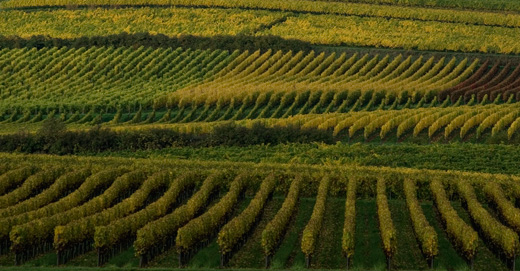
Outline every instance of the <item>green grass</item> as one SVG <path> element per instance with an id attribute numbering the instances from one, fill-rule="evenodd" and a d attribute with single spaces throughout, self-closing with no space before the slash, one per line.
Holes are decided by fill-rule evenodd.
<path id="1" fill-rule="evenodd" d="M 12 253 L 7 253 L 9 254 L 0 255 L 0 267 L 5 267 L 14 265 L 14 254 Z"/>
<path id="2" fill-rule="evenodd" d="M 139 266 L 139 260 L 138 258 L 134 256 L 135 252 L 133 246 L 128 249 L 123 250 L 122 252 L 117 254 L 108 261 L 109 262 L 105 264 L 106 267 L 110 267 L 112 266 L 116 267 L 135 268 Z"/>
<path id="3" fill-rule="evenodd" d="M 345 267 L 346 259 L 343 257 L 341 245 L 341 238 L 343 231 L 345 208 L 345 198 L 335 198 L 329 197 L 327 201 L 324 219 L 316 249 L 316 254 L 313 258 L 311 265 L 312 268 L 323 269 L 340 269 Z"/>
<path id="4" fill-rule="evenodd" d="M 168 159 L 175 158 L 210 161 L 252 162 L 314 164 L 327 164 L 331 165 L 354 164 L 368 166 L 402 167 L 423 169 L 472 171 L 490 173 L 520 174 L 520 168 L 517 163 L 520 159 L 520 153 L 515 145 L 458 143 L 454 144 L 436 144 L 422 145 L 403 142 L 398 144 L 360 143 L 349 144 L 345 143 L 339 143 L 331 145 L 317 143 L 303 144 L 294 143 L 275 145 L 256 145 L 244 147 L 226 146 L 210 147 L 206 148 L 178 147 L 159 150 L 152 150 L 109 152 L 95 154 L 95 156 L 109 157 L 154 158 Z"/>
<path id="5" fill-rule="evenodd" d="M 261 244 L 261 239 L 262 233 L 266 226 L 276 214 L 282 205 L 284 200 L 284 197 L 273 197 L 273 199 L 269 201 L 265 207 L 259 222 L 253 230 L 251 234 L 247 239 L 246 243 L 234 254 L 230 260 L 228 265 L 233 268 L 245 267 L 262 269 L 265 265 L 265 261 L 263 251 Z"/>
<path id="6" fill-rule="evenodd" d="M 386 258 L 381 247 L 381 243 L 379 227 L 377 216 L 377 209 L 375 201 L 371 200 L 358 200 L 356 203 L 356 221 L 355 244 L 355 251 L 352 260 L 352 267 L 357 270 L 384 270 L 386 267 Z"/>
<path id="7" fill-rule="evenodd" d="M 57 259 L 57 255 L 54 253 L 46 253 L 48 254 L 41 255 L 25 263 L 26 266 L 37 266 L 35 267 L 44 266 L 51 266 L 56 265 Z"/>
<path id="8" fill-rule="evenodd" d="M 282 269 L 289 268 L 294 269 L 303 268 L 305 263 L 305 257 L 300 248 L 301 234 L 312 213 L 315 201 L 315 198 L 301 198 L 299 204 L 298 210 L 293 219 L 280 246 L 272 259 L 272 268 Z"/>
<path id="9" fill-rule="evenodd" d="M 197 269 L 204 268 L 209 268 L 211 269 L 220 267 L 220 257 L 218 244 L 217 244 L 215 239 L 210 244 L 199 251 L 190 261 L 188 265 L 189 268 L 193 268 Z"/>
<path id="10" fill-rule="evenodd" d="M 216 238 L 213 238 L 209 245 L 203 248 L 197 252 L 193 258 L 189 261 L 188 266 L 190 268 L 218 268 L 220 265 L 220 256 L 219 247 L 216 241 Z M 234 217 L 242 212 L 249 204 L 252 198 L 247 197 L 240 202 L 231 217 L 228 221 L 229 221 Z"/>
<path id="11" fill-rule="evenodd" d="M 469 270 L 469 268 L 465 261 L 458 254 L 449 240 L 440 223 L 440 219 L 435 212 L 431 201 L 422 203 L 422 208 L 425 215 L 430 224 L 435 230 L 438 236 L 439 252 L 438 256 L 434 260 L 434 268 L 442 270 Z"/>
<path id="12" fill-rule="evenodd" d="M 413 226 L 412 226 L 408 209 L 404 200 L 390 200 L 389 205 L 392 216 L 392 219 L 397 232 L 397 252 L 393 260 L 392 265 L 393 267 L 401 270 L 416 269 L 427 269 L 428 267 L 427 261 L 422 254 L 420 247 L 415 236 Z"/>
<path id="13" fill-rule="evenodd" d="M 77 267 L 80 266 L 93 267 L 97 267 L 97 251 L 93 250 L 91 251 L 79 256 L 72 259 L 65 265 L 68 266 L 73 266 Z"/>
<path id="14" fill-rule="evenodd" d="M 178 254 L 175 249 L 176 248 L 172 248 L 159 255 L 153 259 L 147 264 L 147 268 L 155 268 L 178 267 Z"/>
<path id="15" fill-rule="evenodd" d="M 479 270 L 485 271 L 489 270 L 504 271 L 508 270 L 505 264 L 488 248 L 486 243 L 481 239 L 479 239 L 478 247 L 474 262 L 474 267 L 476 271 L 481 271 Z M 471 219 L 469 213 L 463 208 L 459 202 L 452 202 L 452 205 L 459 215 L 467 224 L 472 225 Z"/>

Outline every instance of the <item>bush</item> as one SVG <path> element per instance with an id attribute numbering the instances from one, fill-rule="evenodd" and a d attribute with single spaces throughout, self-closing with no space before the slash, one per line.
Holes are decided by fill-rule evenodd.
<path id="1" fill-rule="evenodd" d="M 304 129 L 298 126 L 278 127 L 267 127 L 263 124 L 257 122 L 250 128 L 241 126 L 231 123 L 218 126 L 211 132 L 206 134 L 190 133 L 181 133 L 171 129 L 158 128 L 116 131 L 98 125 L 88 130 L 80 131 L 67 131 L 64 123 L 57 119 L 50 119 L 44 123 L 42 127 L 35 135 L 23 130 L 17 133 L 0 136 L 0 151 L 7 152 L 40 153 L 56 154 L 60 155 L 86 153 L 98 153 L 107 151 L 142 150 L 152 150 L 168 148 L 173 146 L 188 147 L 207 147 L 224 145 L 229 146 L 244 146 L 262 144 L 276 144 L 294 142 L 300 143 L 321 142 L 330 144 L 335 142 L 331 132 L 312 128 Z"/>

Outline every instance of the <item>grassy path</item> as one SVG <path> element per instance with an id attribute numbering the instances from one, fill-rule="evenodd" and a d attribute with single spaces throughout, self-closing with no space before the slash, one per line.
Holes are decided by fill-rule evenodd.
<path id="1" fill-rule="evenodd" d="M 65 265 L 69 266 L 81 266 L 96 267 L 97 265 L 97 251 L 93 250 L 91 251 L 79 256 L 72 259 Z"/>
<path id="2" fill-rule="evenodd" d="M 373 200 L 358 200 L 356 203 L 356 222 L 355 245 L 355 250 L 352 262 L 353 268 L 359 270 L 384 270 L 386 266 L 386 259 L 382 249 L 378 222 L 377 219 L 377 211 L 376 202 Z"/>
<path id="3" fill-rule="evenodd" d="M 273 257 L 272 262 L 272 268 L 296 268 L 300 269 L 305 267 L 305 257 L 301 250 L 301 234 L 312 213 L 315 201 L 315 198 L 302 198 L 299 203 L 299 207 L 297 213 L 294 217 L 278 250 Z"/>
<path id="4" fill-rule="evenodd" d="M 479 244 L 475 258 L 474 265 L 475 271 L 480 271 L 480 270 L 484 271 L 491 270 L 500 271 L 504 271 L 508 270 L 505 264 L 501 261 L 496 256 L 486 245 L 480 237 L 479 240 Z M 472 225 L 470 216 L 468 212 L 463 208 L 459 202 L 452 202 L 452 205 L 459 215 L 464 221 L 470 225 Z"/>
<path id="5" fill-rule="evenodd" d="M 216 241 L 216 235 L 208 246 L 201 249 L 190 261 L 188 265 L 189 268 L 218 268 L 220 265 L 220 258 L 219 247 Z M 238 202 L 238 208 L 235 208 L 233 213 L 228 220 L 229 221 L 234 217 L 241 213 L 249 204 L 252 198 L 248 197 Z"/>
<path id="6" fill-rule="evenodd" d="M 150 262 L 148 263 L 148 267 L 154 268 L 159 267 L 169 267 L 169 268 L 173 267 L 178 268 L 179 263 L 178 260 L 178 254 L 176 251 L 175 247 L 171 248 L 160 255 L 159 255 Z M 202 210 L 201 211 L 199 215 L 203 214 L 205 212 L 220 201 L 222 196 L 225 194 L 221 193 L 220 195 L 215 198 Z M 242 203 L 238 205 L 241 207 L 243 202 L 240 202 Z"/>
<path id="7" fill-rule="evenodd" d="M 345 267 L 346 261 L 342 254 L 341 239 L 343 229 L 345 208 L 345 198 L 329 198 L 327 202 L 324 219 L 316 249 L 317 252 L 310 267 L 320 269 L 340 269 Z"/>
<path id="8" fill-rule="evenodd" d="M 439 218 L 435 212 L 433 207 L 432 202 L 426 202 L 422 204 L 422 208 L 425 215 L 430 224 L 434 228 L 437 233 L 438 237 L 439 249 L 439 255 L 435 258 L 434 263 L 434 267 L 438 269 L 444 269 L 449 271 L 456 270 L 461 270 L 469 268 L 464 259 L 459 256 L 457 252 L 452 245 L 447 236 L 440 222 Z"/>
<path id="9" fill-rule="evenodd" d="M 275 197 L 269 201 L 265 207 L 262 215 L 258 224 L 251 234 L 248 238 L 246 243 L 234 254 L 229 263 L 229 266 L 233 268 L 256 268 L 260 269 L 264 267 L 265 263 L 263 251 L 261 244 L 261 240 L 262 232 L 278 211 L 283 204 L 284 198 L 280 197 Z"/>
<path id="10" fill-rule="evenodd" d="M 412 226 L 408 209 L 404 200 L 389 200 L 389 205 L 392 216 L 392 219 L 397 231 L 397 251 L 392 264 L 394 268 L 407 270 L 412 269 L 428 269 L 427 261 L 424 257 L 415 236 L 413 226 Z"/>

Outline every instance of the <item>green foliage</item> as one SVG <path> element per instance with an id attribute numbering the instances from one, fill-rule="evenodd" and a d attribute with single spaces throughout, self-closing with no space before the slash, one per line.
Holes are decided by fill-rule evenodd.
<path id="1" fill-rule="evenodd" d="M 4 195 L 0 196 L 0 208 L 6 208 L 14 205 L 23 200 L 27 199 L 32 195 L 37 194 L 55 182 L 58 177 L 64 172 L 64 169 L 59 167 L 53 168 L 52 167 L 46 170 L 43 170 L 27 178 L 19 187 L 12 191 Z M 28 171 L 23 172 L 18 172 L 21 174 L 28 173 Z"/>
<path id="2" fill-rule="evenodd" d="M 476 256 L 478 244 L 478 233 L 462 220 L 455 209 L 453 209 L 444 189 L 442 182 L 435 178 L 430 184 L 431 189 L 435 203 L 440 214 L 441 218 L 445 225 L 447 233 L 455 246 L 464 257 L 469 260 L 473 259 Z"/>
<path id="3" fill-rule="evenodd" d="M 121 202 L 102 211 L 76 220 L 59 225 L 54 228 L 54 246 L 57 251 L 61 251 L 72 247 L 75 244 L 94 239 L 95 228 L 98 226 L 106 225 L 113 221 L 128 215 L 143 207 L 147 199 L 154 190 L 162 188 L 166 185 L 164 180 L 159 178 L 148 178 L 144 172 L 135 172 L 135 170 L 129 178 L 133 178 L 135 182 L 142 182 L 142 185 L 130 196 Z"/>
<path id="4" fill-rule="evenodd" d="M 157 189 L 162 182 L 168 183 L 169 187 L 161 197 L 156 201 L 150 204 L 141 210 L 125 217 L 115 220 L 104 226 L 100 226 L 96 227 L 94 237 L 94 247 L 104 250 L 107 250 L 116 246 L 127 238 L 134 239 L 138 230 L 147 224 L 162 217 L 178 202 L 183 192 L 185 193 L 188 188 L 193 187 L 195 182 L 200 178 L 200 175 L 194 172 L 189 172 L 182 174 L 175 179 L 172 172 L 158 172 L 149 178 L 154 181 L 149 184 Z"/>
<path id="5" fill-rule="evenodd" d="M 462 199 L 467 205 L 468 210 L 471 216 L 484 235 L 489 239 L 492 244 L 498 248 L 503 255 L 510 259 L 515 258 L 520 249 L 520 243 L 518 235 L 516 232 L 502 224 L 489 213 L 478 201 L 471 183 L 462 180 L 457 183 L 457 190 L 460 194 Z"/>
<path id="6" fill-rule="evenodd" d="M 167 240 L 171 237 L 175 237 L 179 228 L 183 226 L 195 217 L 208 202 L 215 191 L 222 185 L 222 181 L 227 177 L 223 172 L 216 172 L 210 175 L 203 183 L 199 190 L 190 198 L 186 204 L 176 209 L 171 213 L 153 221 L 151 221 L 138 230 L 137 231 L 137 237 L 134 245 L 137 256 L 145 256 L 150 254 L 153 249 L 157 248 L 161 248 L 165 246 Z"/>
<path id="7" fill-rule="evenodd" d="M 484 189 L 483 189 L 486 195 L 490 200 L 492 204 L 496 207 L 503 218 L 508 225 L 516 232 L 520 232 L 520 212 L 506 197 L 502 188 L 499 184 L 493 182 L 489 182 L 485 184 Z"/>
<path id="8" fill-rule="evenodd" d="M 40 193 L 33 197 L 6 208 L 0 209 L 0 217 L 8 217 L 17 215 L 38 209 L 48 205 L 62 198 L 65 193 L 69 191 L 78 189 L 79 186 L 84 183 L 87 177 L 91 175 L 91 170 L 88 168 L 75 171 L 71 171 L 59 176 L 54 183 Z M 59 171 L 52 171 L 43 171 L 31 178 L 34 186 L 44 184 L 50 179 L 57 177 Z M 17 190 L 18 195 L 23 190 Z"/>
<path id="9" fill-rule="evenodd" d="M 312 215 L 304 230 L 302 234 L 301 248 L 303 253 L 308 257 L 309 257 L 315 253 L 316 243 L 318 242 L 318 238 L 322 225 L 325 209 L 327 199 L 332 180 L 327 176 L 320 180 L 320 183 L 318 193 Z"/>
<path id="10" fill-rule="evenodd" d="M 35 210 L 8 217 L 1 218 L 0 231 L 0 238 L 4 240 L 7 239 L 12 228 L 17 225 L 21 225 L 47 216 L 58 215 L 78 206 L 83 203 L 96 194 L 97 191 L 104 189 L 110 185 L 119 175 L 123 174 L 126 170 L 118 168 L 112 168 L 94 174 L 85 180 L 78 189 L 57 201 Z"/>
<path id="11" fill-rule="evenodd" d="M 233 209 L 243 191 L 246 187 L 246 181 L 249 176 L 244 173 L 235 178 L 235 179 L 231 184 L 228 192 L 217 204 L 212 207 L 202 215 L 190 221 L 185 225 L 178 229 L 177 235 L 175 243 L 178 251 L 181 252 L 185 252 L 191 250 L 200 242 L 207 238 L 215 232 L 225 220 L 226 217 Z"/>
<path id="12" fill-rule="evenodd" d="M 357 196 L 356 192 L 357 186 L 357 179 L 351 178 L 348 183 L 347 190 L 346 201 L 345 214 L 342 239 L 342 251 L 344 255 L 348 258 L 352 257 L 354 253 L 355 246 L 356 210 L 356 202 Z"/>
<path id="13" fill-rule="evenodd" d="M 282 206 L 275 216 L 268 224 L 265 228 L 262 233 L 261 246 L 262 244 L 263 251 L 266 256 L 272 256 L 281 242 L 285 233 L 289 223 L 294 214 L 297 209 L 298 205 L 297 205 L 301 188 L 302 183 L 303 181 L 301 176 L 299 174 L 292 182 L 286 197 Z"/>
<path id="14" fill-rule="evenodd" d="M 37 168 L 33 166 L 25 166 L 13 169 L 6 172 L 0 176 L 0 194 L 2 197 L 13 188 L 19 186 L 29 177 L 37 171 Z"/>
<path id="15" fill-rule="evenodd" d="M 396 230 L 393 223 L 390 211 L 388 204 L 385 180 L 381 178 L 377 180 L 377 194 L 376 198 L 377 202 L 377 213 L 379 221 L 379 225 L 381 236 L 383 248 L 385 254 L 389 259 L 395 255 L 397 248 L 397 239 Z"/>
<path id="16" fill-rule="evenodd" d="M 370 215 L 378 218 L 383 249 L 389 258 L 397 260 L 396 247 L 397 237 L 389 207 L 387 193 L 399 199 L 405 198 L 414 231 L 425 256 L 429 258 L 437 255 L 436 236 L 425 217 L 418 199 L 429 199 L 428 185 L 449 238 L 464 257 L 470 260 L 476 255 L 478 237 L 472 227 L 463 222 L 451 205 L 440 179 L 450 184 L 450 193 L 457 192 L 468 206 L 469 213 L 490 242 L 510 258 L 517 252 L 515 233 L 500 223 L 497 218 L 491 217 L 475 198 L 487 197 L 508 225 L 518 224 L 515 206 L 505 197 L 517 197 L 520 178 L 509 175 L 382 167 L 344 166 L 331 163 L 320 167 L 295 164 L 291 166 L 267 163 L 205 162 L 190 160 L 93 158 L 34 156 L 25 156 L 2 154 L 0 159 L 10 164 L 34 163 L 43 169 L 32 174 L 26 182 L 48 187 L 29 199 L 0 211 L 5 216 L 0 221 L 3 245 L 9 233 L 13 253 L 21 255 L 52 241 L 60 254 L 93 237 L 100 254 L 136 237 L 136 253 L 146 262 L 173 245 L 183 253 L 196 250 L 198 246 L 218 234 L 217 242 L 211 250 L 217 253 L 217 243 L 224 255 L 229 254 L 241 242 L 248 238 L 245 233 L 251 230 L 272 193 L 287 194 L 284 204 L 265 229 L 261 227 L 255 230 L 258 251 L 272 257 L 285 235 L 293 215 L 299 208 L 298 199 L 302 197 L 317 197 L 311 217 L 302 233 L 302 256 L 312 257 L 322 255 L 323 244 L 319 244 L 321 237 L 330 241 L 331 235 L 319 224 L 339 217 L 331 218 L 325 208 L 328 197 L 335 197 L 346 192 L 345 220 L 334 226 L 335 235 L 343 231 L 342 239 L 335 250 L 352 259 L 357 236 L 353 234 L 356 227 L 356 197 L 376 197 L 377 211 Z M 248 195 L 256 194 L 243 212 L 226 224 L 229 215 L 235 212 L 235 207 L 246 190 Z M 199 178 L 211 173 L 196 193 L 192 195 L 185 205 L 176 207 L 183 192 L 197 185 Z M 42 177 L 56 168 L 66 172 L 50 184 Z M 226 194 L 204 213 L 199 215 L 216 195 L 227 190 Z M 74 191 L 60 198 L 59 192 L 67 189 Z M 512 191 L 503 192 L 502 187 L 512 187 Z M 89 164 L 85 170 L 77 164 Z M 222 170 L 211 175 L 214 168 Z M 472 186 L 485 188 L 474 191 Z M 4 168 L 5 175 L 13 171 Z M 173 172 L 183 172 L 175 178 Z M 23 207 L 28 209 L 26 213 L 20 213 Z M 103 168 L 114 168 L 110 170 L 98 171 Z M 236 178 L 234 172 L 242 172 Z"/>
<path id="17" fill-rule="evenodd" d="M 257 193 L 248 206 L 242 213 L 234 218 L 223 227 L 218 234 L 217 241 L 221 254 L 229 254 L 237 245 L 244 236 L 251 228 L 258 219 L 270 195 L 272 194 L 277 183 L 277 176 L 271 174 L 265 179 L 263 181 Z"/>
<path id="18" fill-rule="evenodd" d="M 417 199 L 416 182 L 410 179 L 405 179 L 403 185 L 406 201 L 412 222 L 413 227 L 416 235 L 418 239 L 424 255 L 429 259 L 433 259 L 439 252 L 438 243 L 438 239 L 437 234 L 434 229 L 427 220 Z"/>
<path id="19" fill-rule="evenodd" d="M 69 222 L 98 212 L 107 208 L 116 202 L 123 195 L 133 188 L 139 185 L 142 180 L 138 178 L 134 178 L 136 173 L 129 172 L 115 180 L 111 187 L 101 195 L 80 206 L 48 216 L 29 221 L 24 224 L 13 226 L 9 236 L 12 243 L 11 248 L 14 252 L 22 252 L 27 249 L 31 249 L 39 244 L 52 241 L 54 233 L 54 227 L 65 224 Z M 111 174 L 120 173 L 116 171 Z"/>

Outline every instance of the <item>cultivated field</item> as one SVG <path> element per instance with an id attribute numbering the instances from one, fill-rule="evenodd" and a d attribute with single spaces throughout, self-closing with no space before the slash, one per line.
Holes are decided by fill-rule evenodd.
<path id="1" fill-rule="evenodd" d="M 0 269 L 124 270 L 237 269 L 468 270 L 516 270 L 520 244 L 520 152 L 520 2 L 516 0 L 449 1 L 439 0 L 360 0 L 356 1 L 236 0 L 0 0 L 0 231 Z"/>

